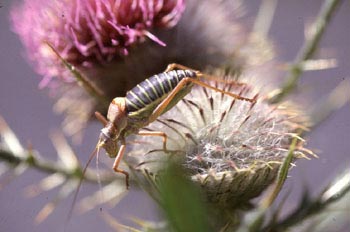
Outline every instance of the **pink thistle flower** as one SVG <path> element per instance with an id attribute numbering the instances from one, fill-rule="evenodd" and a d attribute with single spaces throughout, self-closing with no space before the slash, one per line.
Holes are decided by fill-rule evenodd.
<path id="1" fill-rule="evenodd" d="M 176 25 L 184 9 L 183 0 L 150 1 L 146 0 L 127 0 L 119 1 L 113 0 L 109 1 L 105 0 L 98 1 L 88 0 L 58 1 L 49 1 L 35 0 L 33 1 L 26 1 L 12 10 L 11 15 L 15 32 L 19 34 L 30 58 L 35 63 L 37 72 L 45 77 L 41 85 L 42 87 L 48 84 L 48 80 L 56 76 L 68 82 L 74 81 L 73 78 L 55 65 L 57 58 L 48 48 L 46 42 L 51 43 L 66 60 L 74 65 L 88 68 L 97 63 L 105 65 L 115 59 L 120 59 L 127 54 L 133 45 L 143 42 L 148 37 L 161 45 L 165 45 L 149 31 L 155 28 L 167 28 Z"/>
<path id="2" fill-rule="evenodd" d="M 182 15 L 185 7 L 184 0 L 100 0 L 96 1 L 90 0 L 67 0 L 57 1 L 27 0 L 12 9 L 11 16 L 13 29 L 19 36 L 26 50 L 26 54 L 35 69 L 43 78 L 39 85 L 40 88 L 49 87 L 54 95 L 58 100 L 54 107 L 55 111 L 67 114 L 63 126 L 65 131 L 72 135 L 80 131 L 91 117 L 91 113 L 98 110 L 103 112 L 107 109 L 101 108 L 96 100 L 91 98 L 86 91 L 78 86 L 76 79 L 72 74 L 62 63 L 47 43 L 51 44 L 64 59 L 74 66 L 109 100 L 116 96 L 122 96 L 126 91 L 145 78 L 143 70 L 139 71 L 135 69 L 135 65 L 130 55 L 146 46 L 162 47 L 166 45 L 151 31 L 167 29 L 176 25 Z M 126 62 L 126 55 L 131 62 Z"/>

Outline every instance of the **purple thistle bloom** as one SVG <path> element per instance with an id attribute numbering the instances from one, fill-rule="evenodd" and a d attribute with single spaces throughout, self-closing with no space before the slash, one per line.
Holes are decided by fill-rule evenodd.
<path id="1" fill-rule="evenodd" d="M 161 45 L 166 45 L 150 32 L 153 28 L 165 28 L 174 26 L 179 20 L 184 9 L 184 0 L 156 0 L 152 1 L 146 0 L 101 0 L 97 1 L 89 0 L 57 1 L 29 0 L 13 9 L 11 15 L 15 32 L 19 34 L 30 58 L 36 65 L 37 72 L 45 77 L 40 86 L 46 86 L 52 77 L 59 76 L 65 81 L 70 82 L 75 80 L 65 71 L 59 68 L 56 64 L 57 57 L 50 51 L 45 42 L 49 42 L 57 49 L 64 59 L 76 66 L 88 68 L 97 63 L 105 65 L 112 61 L 128 54 L 130 48 L 135 44 L 143 42 L 147 37 Z"/>

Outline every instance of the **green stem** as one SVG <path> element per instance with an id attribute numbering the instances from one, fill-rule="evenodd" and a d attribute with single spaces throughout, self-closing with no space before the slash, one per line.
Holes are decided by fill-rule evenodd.
<path id="1" fill-rule="evenodd" d="M 43 159 L 39 159 L 34 156 L 28 151 L 25 157 L 20 157 L 15 155 L 9 151 L 0 149 L 0 160 L 4 161 L 15 166 L 20 164 L 24 164 L 41 171 L 52 174 L 56 173 L 60 173 L 68 178 L 83 178 L 87 181 L 96 183 L 99 181 L 97 177 L 98 176 L 94 171 L 90 171 L 86 172 L 84 176 L 81 168 L 73 169 L 68 169 L 54 162 L 45 160 Z M 112 175 L 105 175 L 100 177 L 101 182 L 108 183 L 116 180 L 116 177 Z"/>
<path id="2" fill-rule="evenodd" d="M 284 160 L 281 167 L 280 167 L 278 175 L 273 187 L 273 188 L 264 199 L 262 199 L 260 208 L 257 212 L 253 221 L 250 225 L 248 230 L 252 232 L 256 231 L 260 231 L 261 227 L 263 224 L 266 215 L 266 211 L 272 204 L 275 200 L 282 188 L 284 184 L 288 174 L 290 166 L 293 160 L 294 155 L 294 151 L 298 141 L 298 137 L 295 137 L 292 141 L 290 145 L 288 154 Z"/>
<path id="3" fill-rule="evenodd" d="M 290 145 L 288 154 L 284 160 L 284 161 L 281 167 L 280 167 L 276 182 L 274 187 L 271 193 L 263 200 L 262 204 L 262 208 L 266 209 L 271 206 L 281 190 L 287 178 L 288 173 L 292 162 L 294 157 L 294 151 L 296 147 L 298 140 L 296 136 L 292 141 L 291 145 Z"/>
<path id="4" fill-rule="evenodd" d="M 330 197 L 325 198 L 324 194 L 327 190 L 327 189 L 322 192 L 318 197 L 311 199 L 308 194 L 304 194 L 304 196 L 298 207 L 290 214 L 282 220 L 272 222 L 260 231 L 268 232 L 273 231 L 287 231 L 291 227 L 295 226 L 300 225 L 301 222 L 305 221 L 309 218 L 322 212 L 330 205 L 336 202 L 344 197 L 345 195 L 350 193 L 350 181 L 347 181 L 337 193 L 335 193 Z M 346 175 L 349 175 L 349 169 L 346 169 Z"/>
<path id="5" fill-rule="evenodd" d="M 311 59 L 316 51 L 318 46 L 321 39 L 324 34 L 326 28 L 331 21 L 332 15 L 335 11 L 337 7 L 341 2 L 341 0 L 325 0 L 325 1 L 319 13 L 315 22 L 312 27 L 315 31 L 311 37 L 305 41 L 296 58 L 292 65 L 291 65 L 289 73 L 286 78 L 286 81 L 282 87 L 280 93 L 270 100 L 271 103 L 278 103 L 295 89 L 302 73 L 303 73 L 303 63 L 307 60 Z"/>

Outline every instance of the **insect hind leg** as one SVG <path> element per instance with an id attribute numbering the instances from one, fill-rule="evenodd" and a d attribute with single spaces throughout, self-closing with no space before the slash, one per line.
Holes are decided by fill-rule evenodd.
<path id="1" fill-rule="evenodd" d="M 179 83 L 172 91 L 158 106 L 149 117 L 147 124 L 149 124 L 156 120 L 164 111 L 169 104 L 174 100 L 174 98 L 179 91 L 185 86 L 189 83 L 191 82 L 198 85 L 202 86 L 227 95 L 239 100 L 247 101 L 253 103 L 257 102 L 256 101 L 256 97 L 252 98 L 248 98 L 240 96 L 240 95 L 229 92 L 223 90 L 210 85 L 197 79 L 189 78 L 183 78 Z"/>
<path id="2" fill-rule="evenodd" d="M 165 71 L 166 72 L 171 71 L 176 69 L 183 70 L 190 70 L 196 72 L 197 76 L 200 78 L 206 79 L 208 80 L 215 81 L 220 83 L 227 84 L 235 86 L 244 86 L 248 84 L 241 82 L 240 82 L 233 80 L 229 80 L 217 77 L 218 76 L 215 76 L 200 72 L 200 71 L 194 69 L 187 66 L 176 63 L 172 63 L 168 65 Z"/>
<path id="3" fill-rule="evenodd" d="M 232 97 L 239 100 L 246 101 L 253 103 L 257 102 L 256 101 L 256 97 L 252 98 L 243 97 L 237 94 L 232 93 L 210 85 L 202 81 L 196 79 L 186 78 L 186 81 L 189 82 L 193 82 L 195 84 L 199 85 L 203 87 L 208 88 L 213 90 L 224 94 Z M 184 78 L 183 80 L 185 80 Z"/>
<path id="4" fill-rule="evenodd" d="M 199 71 L 189 67 L 176 63 L 172 63 L 168 65 L 165 71 L 166 72 L 168 72 L 176 69 L 183 70 L 190 70 L 195 72 L 200 73 Z"/>

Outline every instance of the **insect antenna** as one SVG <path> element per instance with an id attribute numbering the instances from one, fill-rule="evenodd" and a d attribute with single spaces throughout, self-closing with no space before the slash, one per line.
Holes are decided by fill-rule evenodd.
<path id="1" fill-rule="evenodd" d="M 88 94 L 95 98 L 99 103 L 107 107 L 108 107 L 109 103 L 109 101 L 99 89 L 90 82 L 86 76 L 82 73 L 73 65 L 63 58 L 53 45 L 50 42 L 46 41 L 42 41 L 47 44 L 50 49 L 51 49 L 61 62 L 71 73 L 77 81 L 80 85 L 81 84 Z"/>
<path id="2" fill-rule="evenodd" d="M 77 188 L 74 194 L 73 200 L 71 204 L 70 209 L 67 216 L 65 224 L 64 231 L 66 231 L 68 224 L 69 223 L 73 213 L 73 211 L 75 207 L 78 195 L 79 192 L 81 187 L 88 167 L 95 156 L 98 156 L 99 151 L 101 146 L 103 146 L 103 142 L 100 141 L 102 140 L 99 140 L 95 148 L 92 153 L 91 153 L 87 162 L 82 171 L 81 175 L 79 179 L 79 184 L 78 182 Z M 100 184 L 100 181 L 99 182 Z"/>
<path id="3" fill-rule="evenodd" d="M 96 162 L 97 176 L 97 180 L 99 188 L 101 192 L 102 199 L 104 199 L 103 191 L 102 188 L 101 179 L 99 165 L 99 154 L 100 148 L 103 144 L 103 143 L 99 141 L 99 142 L 96 147 Z"/>

